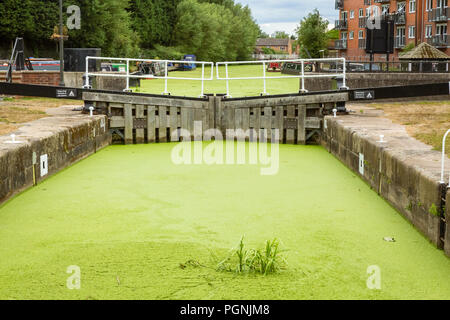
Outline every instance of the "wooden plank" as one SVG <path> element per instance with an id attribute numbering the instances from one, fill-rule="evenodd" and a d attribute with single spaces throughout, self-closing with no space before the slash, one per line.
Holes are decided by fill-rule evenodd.
<path id="1" fill-rule="evenodd" d="M 155 131 L 156 125 L 155 106 L 148 106 L 147 113 L 147 139 L 149 143 L 154 143 L 156 140 Z"/>
<path id="2" fill-rule="evenodd" d="M 194 112 L 194 131 L 193 133 L 194 137 L 194 141 L 202 141 L 203 136 L 204 126 L 205 125 L 203 120 L 204 111 L 199 109 L 195 109 Z"/>
<path id="3" fill-rule="evenodd" d="M 177 120 L 178 114 L 177 116 L 178 108 L 176 107 L 170 107 L 170 117 L 169 121 L 170 131 L 170 141 L 175 142 L 179 141 L 178 132 L 177 128 L 178 128 L 177 124 Z"/>
<path id="4" fill-rule="evenodd" d="M 144 143 L 145 136 L 144 135 L 144 129 L 142 128 L 138 129 L 136 129 L 136 142 L 137 144 L 141 144 Z M 139 119 L 143 119 L 144 117 L 144 106 L 142 105 L 136 105 L 136 118 Z"/>
<path id="5" fill-rule="evenodd" d="M 306 132 L 305 128 L 306 112 L 306 105 L 299 105 L 298 108 L 298 128 L 297 139 L 297 143 L 302 145 L 306 144 Z"/>
<path id="6" fill-rule="evenodd" d="M 250 109 L 248 108 L 243 108 L 242 111 L 242 129 L 245 131 L 249 129 L 250 125 Z"/>
<path id="7" fill-rule="evenodd" d="M 207 119 L 205 123 L 206 126 L 205 129 L 206 130 L 210 128 L 214 128 L 215 127 L 216 107 L 216 97 L 214 96 L 209 96 L 209 102 L 207 112 L 205 112 L 205 117 L 206 115 Z"/>
<path id="8" fill-rule="evenodd" d="M 266 141 L 270 142 L 271 138 L 272 120 L 271 122 L 272 116 L 272 108 L 270 107 L 265 107 L 264 110 L 264 115 L 261 120 L 261 127 L 266 129 Z"/>
<path id="9" fill-rule="evenodd" d="M 137 95 L 125 95 L 105 93 L 93 92 L 83 92 L 83 100 L 91 101 L 94 102 L 98 101 L 114 103 L 128 104 L 132 104 L 137 105 L 137 104 L 146 105 L 154 105 L 168 107 L 182 107 L 193 108 L 208 109 L 208 100 L 195 98 L 189 98 L 187 97 L 182 99 L 168 96 L 154 97 L 143 96 Z"/>
<path id="10" fill-rule="evenodd" d="M 319 103 L 338 102 L 349 101 L 349 93 L 346 91 L 344 92 L 322 93 L 302 95 L 295 95 L 284 97 L 269 97 L 267 96 L 249 99 L 243 99 L 235 100 L 231 99 L 222 101 L 224 108 L 242 108 L 261 107 L 259 108 L 268 107 L 274 107 L 282 105 L 289 105 L 308 104 Z"/>
<path id="11" fill-rule="evenodd" d="M 284 107 L 282 106 L 277 106 L 276 108 L 275 125 L 276 123 L 275 128 L 278 129 L 279 139 L 278 143 L 279 142 L 280 144 L 283 140 L 283 136 L 284 132 L 283 133 L 284 123 Z"/>
<path id="12" fill-rule="evenodd" d="M 188 130 L 189 126 L 188 123 L 189 119 L 188 114 L 188 109 L 186 108 L 181 108 L 181 128 L 185 130 Z"/>
<path id="13" fill-rule="evenodd" d="M 295 130 L 293 129 L 287 129 L 286 132 L 286 143 L 291 144 L 293 144 L 295 141 Z M 295 106 L 293 105 L 288 105 L 287 108 L 287 117 L 290 118 L 294 118 L 295 116 Z"/>
<path id="14" fill-rule="evenodd" d="M 318 117 L 307 117 L 305 120 L 305 128 L 310 129 L 320 129 L 321 127 L 321 119 Z"/>
<path id="15" fill-rule="evenodd" d="M 193 140 L 194 136 L 194 110 L 190 108 L 185 108 L 187 109 L 187 113 L 188 121 L 187 119 L 188 131 L 189 131 L 191 136 L 191 140 Z"/>
<path id="16" fill-rule="evenodd" d="M 224 109 L 225 119 L 225 129 L 235 129 L 235 116 L 234 109 L 232 108 L 226 108 Z"/>
<path id="17" fill-rule="evenodd" d="M 167 118 L 167 108 L 164 106 L 158 106 L 159 124 L 159 142 L 167 142 L 167 133 L 166 135 L 168 125 Z"/>
<path id="18" fill-rule="evenodd" d="M 242 109 L 235 109 L 231 111 L 234 111 L 235 125 L 233 126 L 237 129 L 242 129 Z"/>
<path id="19" fill-rule="evenodd" d="M 110 121 L 109 126 L 111 128 L 124 128 L 125 126 L 125 118 L 122 116 L 113 116 L 108 120 Z"/>
<path id="20" fill-rule="evenodd" d="M 132 144 L 133 142 L 133 124 L 132 109 L 132 105 L 130 104 L 126 104 L 125 103 L 124 108 L 125 125 L 124 132 L 125 144 Z"/>

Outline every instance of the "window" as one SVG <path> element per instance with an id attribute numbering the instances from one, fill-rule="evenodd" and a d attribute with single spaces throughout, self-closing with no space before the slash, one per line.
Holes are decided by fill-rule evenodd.
<path id="1" fill-rule="evenodd" d="M 414 0 L 410 0 L 409 3 L 409 11 L 410 13 L 414 13 L 416 10 L 416 1 Z"/>
<path id="2" fill-rule="evenodd" d="M 425 38 L 431 38 L 432 36 L 432 25 L 426 25 L 425 32 Z"/>
<path id="3" fill-rule="evenodd" d="M 379 16 L 379 7 L 375 6 L 371 6 L 371 7 L 366 8 L 366 16 L 369 17 L 372 15 L 375 16 Z"/>
<path id="4" fill-rule="evenodd" d="M 436 4 L 436 8 L 442 8 L 447 7 L 447 0 L 435 0 L 437 1 Z"/>
<path id="5" fill-rule="evenodd" d="M 351 10 L 350 13 L 350 19 L 353 19 L 354 17 L 354 10 Z"/>
<path id="6" fill-rule="evenodd" d="M 385 15 L 389 13 L 389 11 L 390 5 L 388 4 L 386 5 L 382 5 L 382 14 Z"/>
<path id="7" fill-rule="evenodd" d="M 359 9 L 359 17 L 364 17 L 364 10 L 363 9 Z"/>
<path id="8" fill-rule="evenodd" d="M 415 26 L 409 26 L 408 31 L 408 38 L 415 38 Z"/>
<path id="9" fill-rule="evenodd" d="M 433 4 L 433 0 L 426 0 L 426 11 L 432 11 Z"/>
<path id="10" fill-rule="evenodd" d="M 350 40 L 354 39 L 354 31 L 350 31 L 349 34 L 349 38 Z"/>
<path id="11" fill-rule="evenodd" d="M 397 5 L 397 11 L 400 12 L 404 13 L 406 11 L 405 7 L 406 9 L 406 3 L 404 2 L 398 2 Z"/>
<path id="12" fill-rule="evenodd" d="M 342 11 L 341 15 L 341 19 L 345 21 L 347 20 L 348 16 L 348 12 L 346 11 Z"/>
<path id="13" fill-rule="evenodd" d="M 343 40 L 347 40 L 347 32 L 341 32 L 341 39 Z"/>
<path id="14" fill-rule="evenodd" d="M 441 25 L 436 25 L 436 35 L 447 35 L 447 25 L 445 24 L 439 24 Z"/>
<path id="15" fill-rule="evenodd" d="M 364 39 L 364 31 L 363 30 L 359 30 L 358 34 L 358 38 L 360 39 Z"/>

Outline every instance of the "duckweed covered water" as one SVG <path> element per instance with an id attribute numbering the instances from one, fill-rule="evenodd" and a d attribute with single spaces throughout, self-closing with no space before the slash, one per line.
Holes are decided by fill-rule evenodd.
<path id="1" fill-rule="evenodd" d="M 450 260 L 434 247 L 398 213 L 374 192 L 358 177 L 321 147 L 280 145 L 280 172 L 273 176 L 260 176 L 260 167 L 253 165 L 173 165 L 170 156 L 174 143 L 130 146 L 111 146 L 61 172 L 37 186 L 19 195 L 0 208 L 0 299 L 342 299 L 450 299 Z M 243 234 L 249 247 L 260 247 L 267 239 L 280 238 L 288 266 L 280 274 L 268 276 L 242 275 L 216 271 L 213 256 L 224 257 L 238 242 Z M 373 265 L 379 266 L 381 273 L 381 290 L 367 289 L 367 268 Z M 68 266 L 79 266 L 81 270 L 81 290 L 67 290 Z M 191 259 L 206 267 L 196 267 L 185 263 Z M 395 237 L 396 242 L 383 241 L 385 236 Z"/>

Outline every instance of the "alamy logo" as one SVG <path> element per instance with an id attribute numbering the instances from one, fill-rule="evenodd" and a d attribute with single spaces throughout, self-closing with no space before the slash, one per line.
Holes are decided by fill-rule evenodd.
<path id="1" fill-rule="evenodd" d="M 76 29 L 78 30 L 81 29 L 81 12 L 80 7 L 79 7 L 75 5 L 72 5 L 67 8 L 67 14 L 70 15 L 67 19 L 67 28 L 71 30 Z"/>
<path id="2" fill-rule="evenodd" d="M 379 13 L 379 7 L 375 6 L 369 6 L 367 9 L 368 16 L 366 21 L 366 25 L 368 29 L 372 30 L 377 29 L 381 29 L 381 16 Z"/>
<path id="3" fill-rule="evenodd" d="M 193 134 L 189 131 L 185 129 L 174 130 L 171 134 L 172 137 L 179 138 L 181 137 L 183 142 L 176 145 L 173 149 L 171 154 L 172 162 L 177 165 L 197 165 L 201 164 L 214 165 L 241 165 L 246 164 L 263 166 L 260 170 L 261 175 L 274 175 L 278 173 L 279 169 L 279 141 L 280 135 L 278 129 L 271 129 L 269 133 L 267 129 L 262 129 L 258 132 L 254 129 L 242 130 L 244 129 L 226 129 L 226 140 L 224 141 L 221 131 L 214 129 L 209 129 L 202 133 L 202 122 L 197 120 L 194 124 L 194 130 Z M 208 144 L 204 144 L 201 138 L 203 135 L 203 141 L 212 141 Z M 271 137 L 271 143 L 267 143 L 269 134 Z M 192 135 L 195 141 L 191 143 Z M 246 140 L 250 142 L 247 145 Z"/>
<path id="4" fill-rule="evenodd" d="M 75 290 L 73 289 L 79 290 L 81 287 L 81 270 L 79 266 L 72 265 L 68 267 L 67 268 L 66 273 L 71 274 L 67 279 L 66 284 L 67 288 L 70 290 Z"/>
<path id="5" fill-rule="evenodd" d="M 372 265 L 367 268 L 367 273 L 369 276 L 366 282 L 367 288 L 371 290 L 380 290 L 381 288 L 381 270 L 379 266 L 375 265 Z"/>

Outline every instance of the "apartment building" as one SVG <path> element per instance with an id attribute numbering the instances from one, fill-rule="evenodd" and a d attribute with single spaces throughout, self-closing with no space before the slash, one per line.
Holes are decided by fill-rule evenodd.
<path id="1" fill-rule="evenodd" d="M 394 44 L 394 59 L 403 48 L 410 43 L 417 45 L 422 42 L 427 42 L 449 55 L 450 55 L 450 40 L 447 36 L 448 23 L 450 16 L 447 0 L 336 0 L 336 9 L 339 10 L 339 18 L 335 22 L 335 28 L 340 31 L 340 38 L 335 43 L 335 47 L 338 51 L 340 57 L 345 57 L 351 60 L 369 60 L 369 55 L 365 53 L 366 37 L 366 22 L 368 17 L 372 15 L 376 16 L 391 13 L 402 12 L 396 16 L 394 30 L 395 39 Z M 375 55 L 375 60 L 383 59 L 385 55 Z"/>

